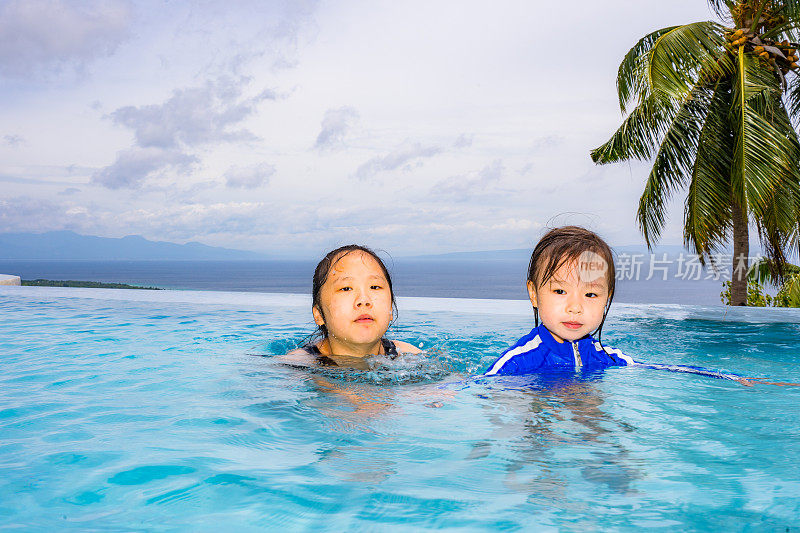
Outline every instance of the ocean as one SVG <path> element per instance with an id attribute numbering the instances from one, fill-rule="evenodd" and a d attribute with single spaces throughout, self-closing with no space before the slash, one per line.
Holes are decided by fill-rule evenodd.
<path id="1" fill-rule="evenodd" d="M 310 294 L 312 274 L 317 261 L 301 260 L 232 261 L 36 261 L 0 260 L 0 273 L 18 275 L 24 280 L 42 279 L 112 282 L 179 290 L 199 290 Z M 397 258 L 388 262 L 396 296 L 486 299 L 526 300 L 525 280 L 527 273 L 527 261 L 519 259 L 471 259 L 463 260 L 413 259 Z M 679 275 L 674 264 L 665 272 L 651 271 L 646 262 L 640 272 L 626 272 L 619 269 L 615 302 L 650 304 L 720 305 L 720 295 L 723 281 L 706 272 L 696 276 Z"/>

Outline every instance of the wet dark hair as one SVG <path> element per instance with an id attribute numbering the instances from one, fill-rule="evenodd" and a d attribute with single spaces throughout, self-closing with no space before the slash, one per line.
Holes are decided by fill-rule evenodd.
<path id="1" fill-rule="evenodd" d="M 374 251 L 367 247 L 362 245 L 350 244 L 351 245 L 342 246 L 329 252 L 317 265 L 314 273 L 312 285 L 312 308 L 316 308 L 322 315 L 322 310 L 320 298 L 321 291 L 331 272 L 335 266 L 342 258 L 351 253 L 358 252 L 368 255 L 378 263 L 387 282 L 390 293 L 393 313 L 393 319 L 396 318 L 397 310 L 395 298 L 393 290 L 391 277 L 387 268 L 382 260 Z M 318 341 L 328 337 L 327 327 L 323 324 L 317 326 L 317 328 L 308 339 Z"/>
<path id="2" fill-rule="evenodd" d="M 582 253 L 587 252 L 596 253 L 606 261 L 606 279 L 609 291 L 609 295 L 603 315 L 603 319 L 595 332 L 599 341 L 602 328 L 615 291 L 615 267 L 612 251 L 606 242 L 594 232 L 578 226 L 563 226 L 549 231 L 542 237 L 535 247 L 531 256 L 528 269 L 528 281 L 533 283 L 536 289 L 548 282 L 559 268 L 565 264 L 578 261 Z M 535 323 L 539 326 L 538 308 L 534 307 Z"/>

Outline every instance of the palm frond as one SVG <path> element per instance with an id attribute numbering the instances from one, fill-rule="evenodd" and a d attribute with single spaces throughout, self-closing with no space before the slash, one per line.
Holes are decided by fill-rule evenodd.
<path id="1" fill-rule="evenodd" d="M 784 245 L 787 252 L 800 260 L 800 186 L 795 191 L 793 202 L 796 210 L 795 212 L 798 218 L 795 222 L 792 228 L 788 233 L 787 240 Z"/>
<path id="2" fill-rule="evenodd" d="M 725 240 L 732 226 L 730 207 L 724 203 L 723 188 L 730 183 L 717 174 L 705 174 L 699 171 L 694 174 L 689 188 L 685 205 L 684 230 L 684 245 L 696 253 L 702 264 L 715 253 L 723 249 Z"/>
<path id="3" fill-rule="evenodd" d="M 713 11 L 722 19 L 726 19 L 730 17 L 730 12 L 734 4 L 733 0 L 708 0 L 708 2 Z"/>
<path id="4" fill-rule="evenodd" d="M 649 248 L 658 240 L 665 221 L 666 203 L 673 193 L 684 188 L 691 178 L 692 171 L 701 131 L 709 109 L 709 102 L 714 92 L 698 84 L 685 100 L 675 115 L 664 136 L 657 153 L 643 193 L 640 199 L 637 215 L 637 221 Z"/>
<path id="5" fill-rule="evenodd" d="M 698 81 L 699 72 L 703 71 L 708 78 L 705 82 L 713 81 L 714 77 L 724 75 L 724 69 L 717 62 L 726 54 L 725 47 L 724 28 L 718 23 L 711 21 L 703 21 L 676 27 L 658 38 L 650 53 L 648 68 L 648 77 L 650 89 L 653 93 L 663 93 L 674 98 L 683 98 Z"/>
<path id="6" fill-rule="evenodd" d="M 776 41 L 780 41 L 784 39 L 788 40 L 792 42 L 796 42 L 800 36 L 800 24 L 796 18 L 783 24 L 776 26 L 761 34 L 760 38 L 768 38 Z"/>
<path id="7" fill-rule="evenodd" d="M 789 307 L 800 307 L 800 275 L 792 275 L 794 276 L 789 276 L 786 282 L 781 289 L 787 299 L 786 304 Z"/>
<path id="8" fill-rule="evenodd" d="M 796 246 L 800 233 L 800 177 L 797 166 L 800 162 L 800 144 L 784 107 L 778 101 L 775 105 L 775 112 L 771 114 L 771 123 L 778 129 L 785 132 L 790 150 L 785 156 L 789 159 L 790 165 L 794 172 L 783 173 L 781 183 L 772 193 L 770 204 L 761 217 L 754 217 L 760 239 L 776 278 L 782 279 L 786 274 L 785 268 L 788 264 L 786 253 L 792 246 Z"/>
<path id="9" fill-rule="evenodd" d="M 698 143 L 690 185 L 685 205 L 684 222 L 684 244 L 699 255 L 702 262 L 713 253 L 721 248 L 727 234 L 732 225 L 732 217 L 730 199 L 730 174 L 732 162 L 731 154 L 733 146 L 730 130 L 729 112 L 732 95 L 730 80 L 720 80 L 714 87 L 713 94 L 708 102 L 708 110 Z"/>
<path id="10" fill-rule="evenodd" d="M 651 95 L 631 112 L 608 142 L 591 151 L 591 158 L 595 163 L 604 164 L 622 161 L 630 159 L 647 160 L 651 158 L 660 142 L 663 133 L 668 127 L 677 112 L 678 106 L 669 99 L 659 95 Z"/>
<path id="11" fill-rule="evenodd" d="M 788 19 L 791 20 L 796 20 L 800 19 L 800 1 L 796 0 L 782 0 L 779 2 L 773 2 L 773 4 L 781 4 L 774 8 L 778 12 Z"/>
<path id="12" fill-rule="evenodd" d="M 773 204 L 764 218 L 755 218 L 759 238 L 767 257 L 775 279 L 782 279 L 785 274 L 785 266 L 788 262 L 785 254 L 784 247 L 788 236 L 786 230 L 780 226 L 781 213 L 794 211 L 793 196 L 779 193 L 773 196 Z"/>
<path id="13" fill-rule="evenodd" d="M 791 307 L 800 307 L 800 266 L 789 264 L 784 265 L 784 275 L 780 276 L 776 275 L 776 267 L 770 259 L 764 258 L 752 265 L 748 270 L 747 277 L 748 281 L 764 285 L 769 284 L 779 288 L 779 292 L 775 299 L 779 305 Z"/>
<path id="14" fill-rule="evenodd" d="M 785 101 L 787 109 L 790 116 L 795 118 L 795 127 L 800 126 L 800 75 L 793 78 L 788 84 L 787 90 L 785 96 Z"/>
<path id="15" fill-rule="evenodd" d="M 766 284 L 779 285 L 786 280 L 778 278 L 774 274 L 775 270 L 774 266 L 770 260 L 766 258 L 762 258 L 750 266 L 747 275 L 748 280 L 754 282 L 761 284 Z M 789 264 L 785 265 L 785 275 L 788 276 L 800 275 L 800 266 Z"/>
<path id="16" fill-rule="evenodd" d="M 796 133 L 781 119 L 780 104 L 781 84 L 772 71 L 764 66 L 758 58 L 746 53 L 740 47 L 738 59 L 738 70 L 733 89 L 732 117 L 735 142 L 731 179 L 732 199 L 757 218 L 766 216 L 774 192 L 781 189 L 789 178 L 797 180 L 796 155 Z"/>
<path id="17" fill-rule="evenodd" d="M 645 36 L 636 43 L 625 56 L 619 67 L 617 79 L 617 88 L 621 112 L 626 113 L 630 103 L 634 101 L 642 102 L 646 97 L 645 91 L 648 85 L 649 53 L 656 42 L 661 36 L 676 28 L 677 25 L 657 30 Z"/>

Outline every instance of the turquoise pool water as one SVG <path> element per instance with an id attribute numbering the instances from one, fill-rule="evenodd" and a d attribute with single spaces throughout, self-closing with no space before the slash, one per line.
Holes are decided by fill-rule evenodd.
<path id="1" fill-rule="evenodd" d="M 606 530 L 656 529 L 781 530 L 800 528 L 800 388 L 761 385 L 749 388 L 730 381 L 644 369 L 616 368 L 597 375 L 552 375 L 509 381 L 485 379 L 467 386 L 458 383 L 464 376 L 482 371 L 504 347 L 530 328 L 531 317 L 526 302 L 401 298 L 399 324 L 392 336 L 431 348 L 431 359 L 348 376 L 288 369 L 255 354 L 274 354 L 297 344 L 312 328 L 307 297 L 293 295 L 3 287 L 0 298 L 0 529 L 20 529 L 241 531 L 271 528 L 338 530 L 416 530 L 420 528 Z M 603 340 L 643 361 L 700 365 L 778 381 L 799 381 L 800 312 L 792 310 L 750 310 L 696 307 L 614 305 Z"/>

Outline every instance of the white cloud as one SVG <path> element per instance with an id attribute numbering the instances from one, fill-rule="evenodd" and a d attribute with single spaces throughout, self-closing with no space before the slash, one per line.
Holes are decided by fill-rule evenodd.
<path id="1" fill-rule="evenodd" d="M 503 177 L 505 173 L 505 168 L 501 160 L 496 159 L 478 172 L 471 176 L 454 176 L 446 179 L 439 182 L 431 188 L 431 195 L 438 198 L 461 202 L 467 201 L 474 198 L 474 196 L 484 192 L 491 185 L 499 182 Z"/>
<path id="2" fill-rule="evenodd" d="M 0 4 L 0 72 L 7 76 L 24 77 L 44 73 L 52 69 L 57 70 L 69 65 L 79 68 L 94 58 L 109 55 L 127 38 L 130 31 L 131 11 L 127 3 L 119 0 L 101 0 L 78 2 L 59 0 L 6 0 Z"/>
<path id="3" fill-rule="evenodd" d="M 113 164 L 98 171 L 92 177 L 92 182 L 112 189 L 127 188 L 136 188 L 142 185 L 147 179 L 156 177 L 162 172 L 171 168 L 185 173 L 192 164 L 198 162 L 197 158 L 177 150 L 172 150 L 155 147 L 145 147 L 121 151 Z"/>
<path id="4" fill-rule="evenodd" d="M 601 4 L 584 0 L 570 16 L 570 25 L 604 43 L 592 53 L 592 61 L 565 61 L 557 54 L 530 54 L 541 42 L 557 42 L 564 29 L 557 24 L 536 26 L 542 20 L 559 20 L 559 7 L 542 2 L 461 2 L 455 16 L 451 3 L 258 1 L 216 2 L 131 2 L 129 11 L 120 0 L 0 1 L 0 107 L 0 197 L 28 198 L 0 206 L 4 223 L 26 228 L 65 229 L 110 236 L 138 233 L 150 238 L 197 241 L 266 251 L 322 249 L 327 245 L 361 240 L 399 254 L 529 246 L 538 226 L 561 213 L 584 213 L 601 221 L 612 243 L 632 243 L 639 237 L 634 215 L 648 168 L 640 164 L 594 167 L 588 151 L 606 140 L 620 123 L 613 82 L 621 59 L 638 38 L 658 27 L 708 18 L 707 5 L 696 0 L 644 3 L 615 0 Z M 679 243 L 683 201 L 678 198 L 664 238 Z M 626 14 L 624 23 L 597 26 L 597 20 L 610 12 Z M 91 67 L 91 76 L 79 76 L 74 84 L 58 75 Z M 34 23 L 19 15 L 26 9 L 39 11 Z M 65 28 L 66 12 L 78 18 Z"/>
<path id="5" fill-rule="evenodd" d="M 255 135 L 245 129 L 230 130 L 254 112 L 256 104 L 266 99 L 276 99 L 276 94 L 271 91 L 265 91 L 252 98 L 241 98 L 242 86 L 247 80 L 220 79 L 198 87 L 175 90 L 170 98 L 162 104 L 123 107 L 110 114 L 113 121 L 134 131 L 137 143 L 141 147 L 173 148 L 182 145 L 191 147 L 212 142 L 249 141 L 256 139 Z"/>
<path id="6" fill-rule="evenodd" d="M 67 214 L 67 206 L 44 199 L 32 198 L 28 196 L 21 196 L 7 199 L 0 199 L 0 227 L 5 232 L 40 232 L 61 229 L 71 229 L 78 230 L 84 228 L 87 217 Z"/>
<path id="7" fill-rule="evenodd" d="M 263 163 L 248 167 L 232 167 L 225 175 L 227 186 L 231 188 L 238 188 L 255 189 L 267 183 L 270 177 L 274 174 L 276 170 L 274 166 L 266 163 Z"/>
<path id="8" fill-rule="evenodd" d="M 10 146 L 16 146 L 24 144 L 26 141 L 22 136 L 14 134 L 4 135 L 3 139 L 4 143 Z"/>
<path id="9" fill-rule="evenodd" d="M 157 177 L 169 170 L 184 172 L 194 163 L 199 162 L 199 157 L 192 153 L 193 149 L 217 143 L 242 142 L 254 141 L 258 138 L 245 128 L 234 129 L 255 112 L 257 104 L 268 99 L 273 100 L 278 97 L 272 90 L 265 90 L 253 97 L 242 97 L 242 87 L 248 80 L 222 79 L 208 82 L 204 86 L 177 90 L 162 104 L 123 107 L 111 113 L 110 117 L 115 123 L 129 128 L 134 131 L 137 146 L 119 153 L 115 162 L 95 173 L 92 178 L 93 182 L 110 188 L 137 188 L 149 179 Z"/>
<path id="10" fill-rule="evenodd" d="M 472 146 L 474 136 L 472 135 L 462 134 L 454 141 L 453 146 L 455 148 L 466 148 Z"/>
<path id="11" fill-rule="evenodd" d="M 377 156 L 370 159 L 361 165 L 356 171 L 355 176 L 360 180 L 367 180 L 382 172 L 400 169 L 406 170 L 410 170 L 414 164 L 419 165 L 425 160 L 433 157 L 443 152 L 443 150 L 440 146 L 432 145 L 425 145 L 418 143 L 411 144 L 411 145 L 406 144 L 383 156 Z"/>
<path id="12" fill-rule="evenodd" d="M 156 239 L 160 236 L 178 240 L 219 233 L 239 233 L 252 234 L 268 232 L 275 224 L 269 224 L 272 210 L 260 202 L 224 202 L 208 204 L 165 205 L 148 208 L 127 208 L 123 206 L 101 205 L 78 198 L 73 200 L 65 198 L 57 202 L 24 196 L 0 199 L 0 226 L 4 232 L 35 232 L 68 229 L 83 233 L 112 236 L 117 235 L 137 234 Z M 204 232 L 197 233 L 197 227 L 207 228 Z"/>
<path id="13" fill-rule="evenodd" d="M 47 185 L 74 186 L 79 185 L 96 170 L 96 168 L 73 165 L 27 165 L 22 167 L 11 164 L 0 165 L 0 182 L 15 183 L 35 185 Z"/>
<path id="14" fill-rule="evenodd" d="M 326 112 L 321 125 L 321 130 L 317 137 L 314 147 L 318 150 L 325 150 L 340 147 L 344 144 L 344 139 L 349 130 L 359 117 L 357 110 L 352 107 L 347 106 L 335 109 L 330 109 Z"/>
<path id="15" fill-rule="evenodd" d="M 178 206 L 161 206 L 152 208 L 127 211 L 119 214 L 120 220 L 126 223 L 127 227 L 132 227 L 145 234 L 162 234 L 174 239 L 192 239 L 198 236 L 221 233 L 246 234 L 269 231 L 270 225 L 263 223 L 268 219 L 270 211 L 262 202 L 222 202 L 207 204 L 196 203 Z M 199 227 L 207 228 L 200 234 L 195 230 Z"/>
<path id="16" fill-rule="evenodd" d="M 563 144 L 564 140 L 560 135 L 549 135 L 535 139 L 531 147 L 532 151 L 537 152 L 543 151 L 554 148 Z"/>
<path id="17" fill-rule="evenodd" d="M 137 234 L 150 239 L 183 242 L 193 240 L 212 245 L 272 252 L 288 256 L 313 256 L 342 244 L 357 242 L 388 251 L 395 256 L 456 251 L 530 247 L 545 225 L 592 222 L 586 216 L 564 215 L 557 219 L 543 215 L 534 205 L 519 209 L 498 208 L 492 205 L 471 205 L 467 208 L 454 202 L 436 202 L 415 205 L 404 202 L 389 209 L 384 204 L 320 206 L 316 198 L 304 203 L 287 203 L 279 201 L 199 202 L 182 204 L 167 202 L 145 206 L 131 205 L 115 192 L 108 192 L 102 201 L 88 201 L 87 195 L 59 196 L 57 202 L 20 197 L 0 201 L 0 227 L 9 232 L 69 229 L 80 233 L 114 237 Z M 606 217 L 598 231 L 612 239 L 617 236 L 610 229 L 615 221 Z"/>

